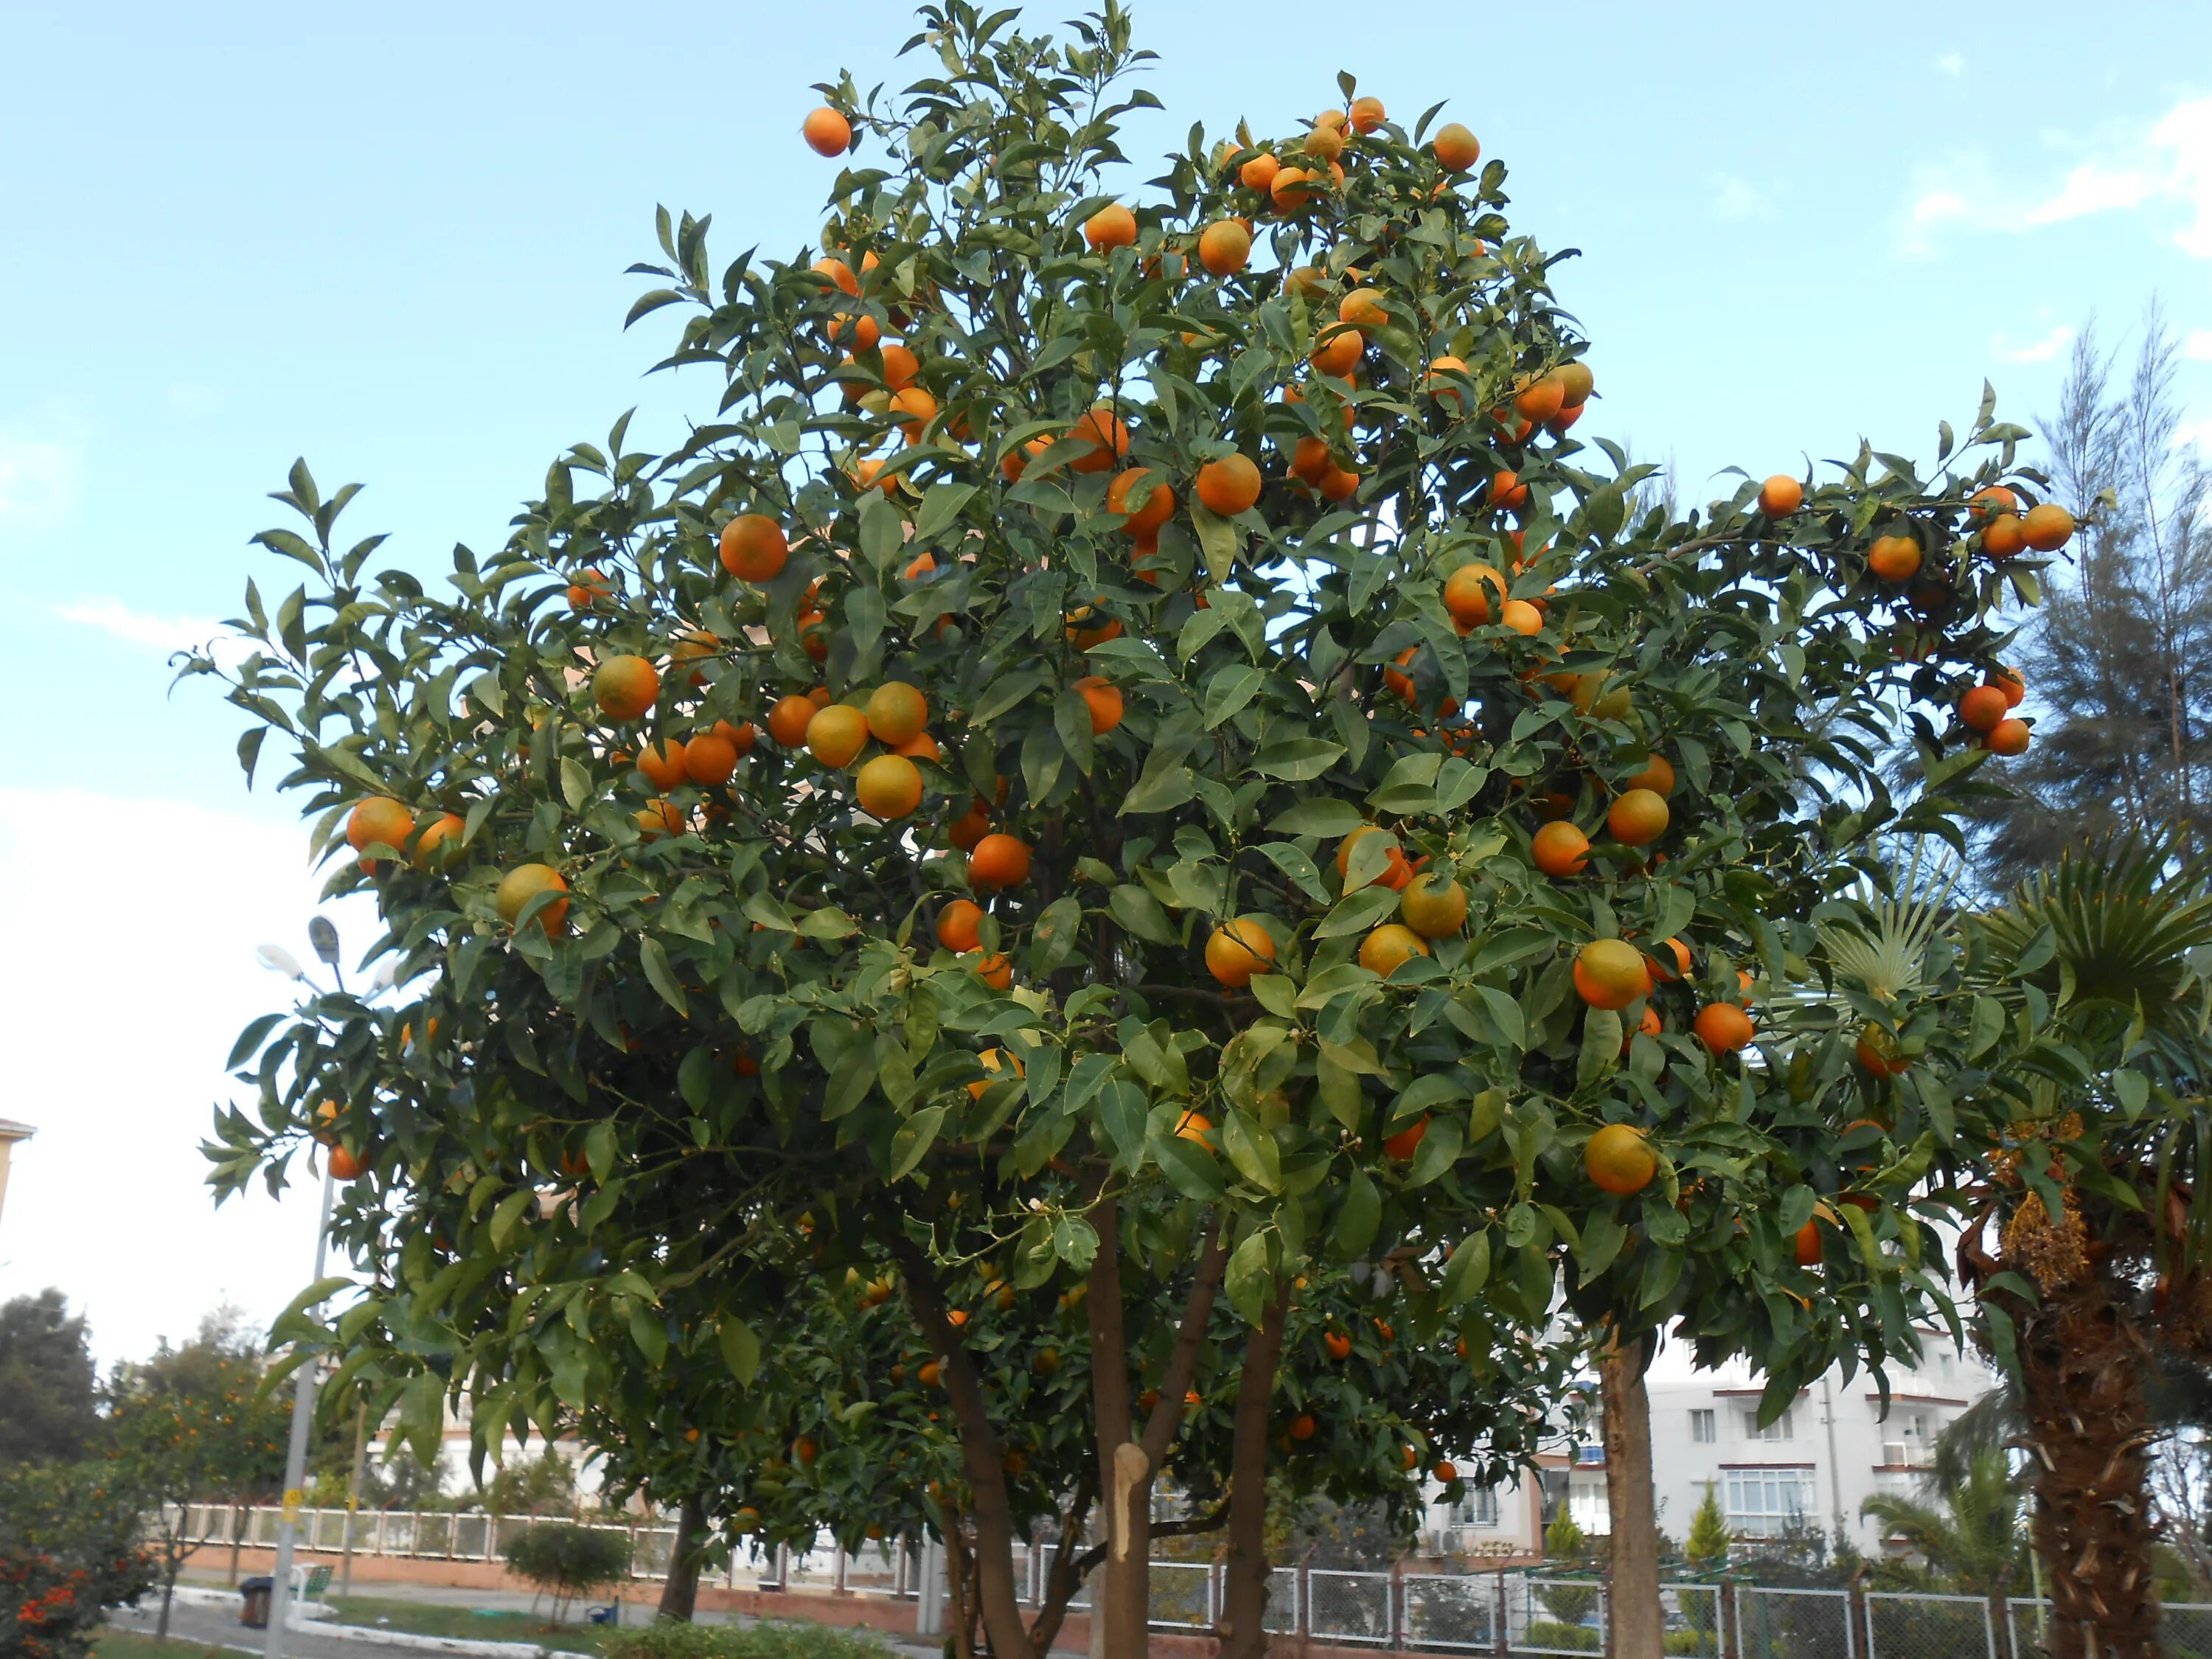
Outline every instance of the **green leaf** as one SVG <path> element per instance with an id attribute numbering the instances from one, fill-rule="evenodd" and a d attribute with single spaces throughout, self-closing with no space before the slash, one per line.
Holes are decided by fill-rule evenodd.
<path id="1" fill-rule="evenodd" d="M 1447 1310 L 1460 1306 L 1480 1291 L 1489 1277 L 1492 1249 L 1486 1229 L 1471 1234 L 1454 1250 L 1444 1268 L 1439 1287 L 1442 1306 Z"/>
<path id="2" fill-rule="evenodd" d="M 845 912 L 835 906 L 826 906 L 805 914 L 799 918 L 795 931 L 801 939 L 835 939 L 848 937 L 857 930 L 857 924 Z"/>
<path id="3" fill-rule="evenodd" d="M 619 1149 L 616 1127 L 612 1121 L 603 1119 L 586 1130 L 584 1152 L 586 1164 L 594 1180 L 603 1185 L 611 1178 L 616 1165 Z"/>
<path id="4" fill-rule="evenodd" d="M 1605 1077 L 1618 1066 L 1625 1031 L 1620 1013 L 1611 1010 L 1591 1008 L 1585 1012 L 1583 1036 L 1577 1060 L 1577 1079 L 1579 1085 L 1586 1086 Z"/>
<path id="5" fill-rule="evenodd" d="M 1247 1114 L 1231 1107 L 1223 1123 L 1223 1143 L 1231 1164 L 1245 1179 L 1268 1193 L 1279 1192 L 1282 1180 L 1279 1152 L 1273 1135 Z"/>
<path id="6" fill-rule="evenodd" d="M 1328 904 L 1330 896 L 1318 870 L 1310 857 L 1294 842 L 1284 841 L 1261 843 L 1257 850 L 1268 859 L 1302 890 L 1317 903 Z"/>
<path id="7" fill-rule="evenodd" d="M 718 1321 L 717 1339 L 727 1367 L 742 1389 L 750 1387 L 759 1373 L 762 1353 L 760 1340 L 743 1319 L 732 1315 L 725 1315 Z"/>
<path id="8" fill-rule="evenodd" d="M 916 1113 L 895 1133 L 891 1146 L 891 1164 L 888 1179 L 896 1182 L 913 1171 L 934 1143 L 945 1118 L 945 1108 L 933 1105 Z"/>
<path id="9" fill-rule="evenodd" d="M 1285 1019 L 1294 1019 L 1297 1009 L 1297 986 L 1285 975 L 1261 974 L 1254 976 L 1247 988 L 1267 1012 Z"/>
<path id="10" fill-rule="evenodd" d="M 1218 1201 L 1227 1190 L 1210 1150 L 1181 1136 L 1154 1133 L 1148 1138 L 1146 1146 L 1170 1182 L 1183 1195 L 1204 1202 Z"/>
<path id="11" fill-rule="evenodd" d="M 1345 1260 L 1356 1260 L 1364 1255 L 1373 1242 L 1381 1221 L 1381 1193 L 1364 1170 L 1355 1170 L 1346 1187 L 1345 1197 L 1332 1236 L 1333 1249 Z"/>
<path id="12" fill-rule="evenodd" d="M 509 1240 L 526 1212 L 537 1206 L 537 1194 L 532 1188 L 526 1187 L 509 1193 L 495 1208 L 489 1229 L 491 1241 L 495 1249 L 506 1250 Z"/>
<path id="13" fill-rule="evenodd" d="M 592 794 L 590 774 L 584 766 L 573 757 L 564 757 L 560 760 L 559 769 L 562 797 L 572 811 L 580 811 Z"/>
<path id="14" fill-rule="evenodd" d="M 688 1016 L 688 1000 L 684 990 L 672 969 L 664 949 L 658 939 L 647 935 L 640 939 L 640 954 L 647 979 L 658 994 L 680 1015 Z"/>
<path id="15" fill-rule="evenodd" d="M 1247 663 L 1226 663 L 1207 678 L 1203 698 L 1203 722 L 1208 730 L 1215 728 L 1244 708 L 1265 684 L 1265 677 L 1261 671 Z"/>
<path id="16" fill-rule="evenodd" d="M 1109 896 L 1109 908 L 1113 917 L 1129 933 L 1150 942 L 1170 945 L 1180 942 L 1180 936 L 1168 918 L 1166 911 L 1146 888 L 1132 884 L 1117 885 Z"/>
<path id="17" fill-rule="evenodd" d="M 1431 1118 L 1430 1124 L 1407 1172 L 1405 1184 L 1411 1188 L 1429 1184 L 1448 1171 L 1458 1158 L 1464 1146 L 1464 1131 L 1455 1117 L 1438 1116 Z"/>
<path id="18" fill-rule="evenodd" d="M 1314 797 L 1300 800 L 1273 819 L 1267 827 L 1279 835 L 1340 839 L 1366 822 L 1359 810 L 1350 802 L 1331 797 Z"/>
<path id="19" fill-rule="evenodd" d="M 1064 964 L 1073 956 L 1079 940 L 1082 916 L 1082 902 L 1071 894 L 1055 900 L 1037 919 L 1033 930 L 1030 963 L 1031 975 L 1042 978 Z"/>
<path id="20" fill-rule="evenodd" d="M 1233 1308 L 1249 1324 L 1257 1327 L 1261 1322 L 1272 1283 L 1267 1249 L 1268 1234 L 1256 1230 L 1237 1245 L 1224 1271 L 1223 1288 Z"/>
<path id="21" fill-rule="evenodd" d="M 1347 752 L 1344 744 L 1319 738 L 1303 737 L 1279 739 L 1258 750 L 1250 762 L 1251 770 L 1290 781 L 1306 781 L 1319 777 Z"/>
<path id="22" fill-rule="evenodd" d="M 1580 1284 L 1587 1285 L 1613 1263 L 1627 1237 L 1626 1230 L 1608 1209 L 1596 1209 L 1588 1214 L 1574 1243 L 1576 1256 L 1581 1267 Z"/>
<path id="23" fill-rule="evenodd" d="M 975 494 L 977 485 L 942 481 L 929 487 L 915 520 L 914 539 L 918 543 L 929 541 L 950 526 L 966 502 Z"/>
<path id="24" fill-rule="evenodd" d="M 665 1361 L 669 1346 L 665 1322 L 655 1315 L 654 1310 L 643 1303 L 634 1302 L 630 1304 L 628 1322 L 632 1340 L 650 1364 L 658 1369 Z"/>
<path id="25" fill-rule="evenodd" d="M 1145 772 L 1118 809 L 1118 815 L 1166 811 L 1188 802 L 1195 793 L 1194 778 L 1189 768 L 1181 763 L 1178 751 L 1155 750 Z M 1164 752 L 1168 757 L 1168 764 L 1158 764 Z"/>
<path id="26" fill-rule="evenodd" d="M 1328 939 L 1364 932 L 1382 921 L 1397 908 L 1401 896 L 1389 887 L 1377 884 L 1358 890 L 1335 904 L 1314 931 L 1316 939 Z"/>
<path id="27" fill-rule="evenodd" d="M 1188 506 L 1204 555 L 1210 580 L 1217 584 L 1225 581 L 1234 565 L 1239 537 L 1233 522 L 1211 511 L 1194 498 Z"/>

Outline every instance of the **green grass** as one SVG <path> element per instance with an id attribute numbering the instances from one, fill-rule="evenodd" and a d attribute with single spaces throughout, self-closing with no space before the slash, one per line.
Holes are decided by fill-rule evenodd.
<path id="1" fill-rule="evenodd" d="M 596 1655 L 604 1653 L 607 1632 L 595 1626 L 564 1626 L 549 1632 L 541 1618 L 525 1611 L 477 1612 L 468 1607 L 370 1596 L 325 1597 L 336 1609 L 338 1623 L 378 1626 L 418 1634 L 483 1640 L 535 1643 L 556 1650 Z M 625 1611 L 636 1617 L 635 1607 Z"/>
<path id="2" fill-rule="evenodd" d="M 236 1659 L 225 1650 L 204 1646 L 177 1638 L 158 1643 L 152 1636 L 112 1629 L 101 1632 L 94 1649 L 94 1659 Z"/>

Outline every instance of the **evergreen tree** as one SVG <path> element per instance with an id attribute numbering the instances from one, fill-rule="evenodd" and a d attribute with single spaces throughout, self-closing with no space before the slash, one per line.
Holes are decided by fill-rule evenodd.
<path id="1" fill-rule="evenodd" d="M 1692 1565 L 1702 1571 L 1726 1565 L 1731 1538 L 1714 1486 L 1709 1484 L 1693 1518 L 1684 1552 Z"/>
<path id="2" fill-rule="evenodd" d="M 81 1455 L 96 1425 L 94 1370 L 83 1317 L 70 1317 L 60 1291 L 50 1289 L 37 1295 L 14 1298 L 0 1308 L 0 1465 L 66 1461 Z"/>
<path id="3" fill-rule="evenodd" d="M 1995 870 L 2000 887 L 2113 830 L 2178 834 L 2185 851 L 2205 850 L 2203 816 L 2212 794 L 2212 518 L 2205 511 L 2212 473 L 2184 436 L 2179 347 L 2155 299 L 2148 307 L 2133 367 L 2123 375 L 2115 353 L 2101 348 L 2093 321 L 2076 339 L 2057 415 L 2040 422 L 2050 452 L 2051 495 L 2081 520 L 2073 562 L 2021 643 L 2017 660 L 2036 719 L 2033 747 L 2006 775 L 2017 795 L 1993 804 Z"/>

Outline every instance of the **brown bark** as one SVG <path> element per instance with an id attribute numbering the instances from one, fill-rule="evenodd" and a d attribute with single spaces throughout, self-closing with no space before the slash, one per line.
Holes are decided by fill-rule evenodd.
<path id="1" fill-rule="evenodd" d="M 1664 1659 L 1664 1621 L 1661 1599 L 1649 1403 L 1644 1376 L 1651 1345 L 1648 1337 L 1621 1344 L 1616 1337 L 1607 1340 L 1600 1358 L 1601 1426 L 1609 1514 L 1607 1659 Z"/>
<path id="2" fill-rule="evenodd" d="M 974 1659 L 974 1627 L 976 1617 L 974 1579 L 962 1521 L 957 1513 L 951 1511 L 945 1540 L 947 1583 L 947 1629 L 954 1659 Z"/>
<path id="3" fill-rule="evenodd" d="M 1283 1343 L 1289 1291 L 1286 1285 L 1266 1304 L 1261 1326 L 1248 1341 L 1234 1413 L 1228 1546 L 1223 1612 L 1218 1626 L 1219 1659 L 1264 1659 L 1267 1644 L 1265 1626 L 1268 1571 L 1265 1534 L 1269 1426 L 1273 1389 Z"/>
<path id="4" fill-rule="evenodd" d="M 2155 1437 L 2143 1390 L 2151 1356 L 2122 1290 L 2094 1271 L 2074 1283 L 2048 1291 L 2039 1310 L 2016 1307 L 2022 1393 L 2035 1490 L 2034 1544 L 2049 1572 L 2054 1659 L 2152 1659 L 2159 1653 L 2158 1613 L 2152 1590 L 2154 1532 L 2148 1494 L 2148 1446 Z"/>
<path id="5" fill-rule="evenodd" d="M 694 1619 L 707 1521 L 703 1498 L 696 1495 L 685 1498 L 679 1505 L 677 1530 L 667 1574 L 656 1616 L 662 1621 L 689 1623 Z"/>
<path id="6" fill-rule="evenodd" d="M 1083 1552 L 1079 1548 L 1096 1495 L 1096 1475 L 1087 1469 L 1080 1478 L 1062 1521 L 1061 1531 L 1051 1570 L 1042 1587 L 1043 1602 L 1030 1630 L 1032 1646 L 1040 1656 L 1048 1653 L 1063 1622 L 1068 1602 L 1081 1583 Z"/>
<path id="7" fill-rule="evenodd" d="M 1209 1223 L 1156 1403 L 1139 1441 L 1130 1439 L 1133 1428 L 1118 1249 L 1118 1206 L 1109 1197 L 1094 1206 L 1091 1218 L 1101 1241 L 1088 1278 L 1085 1299 L 1092 1346 L 1092 1388 L 1100 1492 L 1104 1500 L 1108 1544 L 1091 1615 L 1100 1621 L 1102 1651 L 1109 1655 L 1142 1654 L 1147 1643 L 1152 1489 L 1184 1418 L 1184 1400 L 1195 1370 L 1226 1256 L 1215 1224 Z"/>
<path id="8" fill-rule="evenodd" d="M 1023 1618 L 1012 1563 L 1014 1528 L 1000 1442 L 990 1417 L 974 1358 L 947 1320 L 930 1262 L 920 1249 L 902 1234 L 891 1232 L 887 1244 L 900 1266 L 917 1322 L 939 1358 L 960 1436 L 974 1504 L 975 1601 L 995 1659 L 1033 1659 L 1033 1650 Z"/>

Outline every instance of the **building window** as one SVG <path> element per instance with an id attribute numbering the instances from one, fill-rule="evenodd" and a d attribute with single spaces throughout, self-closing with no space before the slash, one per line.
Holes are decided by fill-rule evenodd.
<path id="1" fill-rule="evenodd" d="M 1496 1489 L 1490 1487 L 1473 1487 L 1461 1501 L 1450 1506 L 1448 1511 L 1448 1524 L 1454 1527 L 1497 1527 L 1499 1523 L 1499 1505 Z"/>
<path id="2" fill-rule="evenodd" d="M 1729 1528 L 1738 1535 L 1775 1536 L 1802 1524 L 1814 1507 L 1814 1474 L 1808 1468 L 1753 1468 L 1726 1470 L 1724 1499 Z"/>
<path id="3" fill-rule="evenodd" d="M 1792 1413 L 1786 1410 L 1772 1422 L 1762 1427 L 1759 1423 L 1759 1413 L 1755 1407 L 1743 1412 L 1743 1428 L 1746 1439 L 1764 1442 L 1788 1442 L 1794 1439 Z"/>
<path id="4" fill-rule="evenodd" d="M 1693 1408 L 1689 1412 L 1692 1442 L 1698 1443 L 1713 1443 L 1717 1440 L 1717 1412 L 1710 1408 Z"/>

